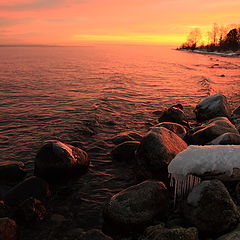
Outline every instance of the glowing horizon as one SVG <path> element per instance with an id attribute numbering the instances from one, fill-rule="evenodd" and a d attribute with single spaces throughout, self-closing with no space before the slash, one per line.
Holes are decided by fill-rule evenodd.
<path id="1" fill-rule="evenodd" d="M 0 5 L 0 44 L 43 44 L 66 45 L 75 45 L 105 43 L 156 44 L 164 44 L 179 45 L 185 41 L 189 32 L 194 28 L 200 28 L 205 38 L 206 33 L 211 29 L 213 22 L 220 25 L 239 24 L 240 14 L 238 10 L 240 7 L 240 1 L 236 0 L 229 1 L 225 0 L 214 0 L 210 2 L 206 0 L 202 0 L 197 3 L 192 0 L 151 0 L 147 1 L 141 0 L 131 0 L 130 2 L 125 0 L 114 0 L 116 1 L 105 0 L 12 0 L 10 4 L 8 0 L 1 0 Z"/>

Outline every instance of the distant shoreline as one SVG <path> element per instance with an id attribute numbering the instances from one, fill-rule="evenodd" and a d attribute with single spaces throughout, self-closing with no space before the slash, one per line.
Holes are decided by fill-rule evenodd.
<path id="1" fill-rule="evenodd" d="M 175 49 L 179 51 L 184 51 L 194 53 L 209 55 L 215 55 L 225 57 L 240 57 L 240 52 L 217 52 L 219 51 L 210 52 L 202 50 L 194 49 L 196 50 L 186 49 Z"/>

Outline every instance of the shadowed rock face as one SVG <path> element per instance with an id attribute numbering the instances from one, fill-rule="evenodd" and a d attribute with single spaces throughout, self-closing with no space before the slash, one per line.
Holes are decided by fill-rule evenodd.
<path id="1" fill-rule="evenodd" d="M 163 183 L 158 181 L 153 181 L 148 180 L 141 183 L 128 188 L 120 192 L 112 197 L 109 202 L 106 206 L 104 210 L 104 216 L 106 221 L 111 224 L 118 227 L 120 232 L 122 227 L 126 229 L 137 228 L 144 226 L 150 223 L 156 215 L 164 215 L 168 209 L 169 202 L 169 198 L 167 189 Z"/>
<path id="2" fill-rule="evenodd" d="M 230 117 L 231 113 L 227 100 L 225 96 L 221 94 L 215 94 L 213 95 L 208 97 L 204 99 L 196 106 L 195 111 L 197 121 L 204 121 L 209 120 L 216 117 Z"/>
<path id="3" fill-rule="evenodd" d="M 207 144 L 209 142 L 225 133 L 231 133 L 238 134 L 238 130 L 235 127 L 227 118 L 223 117 L 219 117 L 211 120 L 207 123 L 199 127 L 197 127 L 189 131 L 185 137 L 185 139 L 188 144 L 201 145 Z"/>
<path id="4" fill-rule="evenodd" d="M 231 133 L 227 133 L 223 134 L 216 138 L 207 144 L 210 145 L 240 145 L 240 136 L 239 134 Z"/>
<path id="5" fill-rule="evenodd" d="M 35 167 L 34 171 L 35 175 L 42 177 L 50 181 L 61 181 L 66 178 L 70 177 L 74 175 L 79 175 L 86 171 L 89 165 L 89 159 L 88 154 L 84 151 L 76 147 L 57 141 L 49 141 L 38 151 L 35 161 Z"/>
<path id="6" fill-rule="evenodd" d="M 203 234 L 209 236 L 216 236 L 229 231 L 233 229 L 237 224 L 239 220 L 239 213 L 237 208 L 230 196 L 226 188 L 223 183 L 218 180 L 212 180 L 208 181 L 204 181 L 197 185 L 193 188 L 192 192 L 188 195 L 186 204 L 184 210 L 184 214 L 186 218 L 192 225 L 196 226 L 199 231 Z"/>
<path id="7" fill-rule="evenodd" d="M 3 240 L 15 240 L 19 239 L 19 236 L 17 226 L 14 220 L 11 219 L 6 217 L 7 218 L 0 218 L 0 239 Z"/>
<path id="8" fill-rule="evenodd" d="M 142 240 L 180 240 L 178 239 L 187 240 L 198 240 L 198 233 L 197 229 L 193 227 L 191 228 L 187 228 L 177 227 L 169 229 L 164 227 L 163 225 L 159 224 L 160 225 L 151 226 L 146 229 L 143 236 L 139 239 Z"/>
<path id="9" fill-rule="evenodd" d="M 140 171 L 143 176 L 147 178 L 155 178 L 165 180 L 168 178 L 168 173 L 167 166 L 176 155 L 180 152 L 187 148 L 187 144 L 179 137 L 171 131 L 162 127 L 158 127 L 160 128 L 155 128 L 150 131 L 146 136 L 144 136 L 136 152 L 137 162 Z"/>

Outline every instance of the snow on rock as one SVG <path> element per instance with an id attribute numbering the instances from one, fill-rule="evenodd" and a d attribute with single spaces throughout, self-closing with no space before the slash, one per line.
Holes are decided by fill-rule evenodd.
<path id="1" fill-rule="evenodd" d="M 198 121 L 203 121 L 211 119 L 215 117 L 220 116 L 230 117 L 231 112 L 226 98 L 224 95 L 220 94 L 215 94 L 206 98 L 199 102 L 199 103 L 196 107 L 195 111 L 196 117 Z"/>
<path id="2" fill-rule="evenodd" d="M 205 173 L 210 172 L 224 173 L 230 176 L 232 173 L 234 168 L 240 168 L 240 146 L 236 145 L 216 145 L 200 146 L 191 145 L 187 149 L 180 153 L 176 155 L 174 159 L 170 163 L 168 166 L 168 172 L 176 178 L 183 178 L 190 174 L 201 175 Z"/>

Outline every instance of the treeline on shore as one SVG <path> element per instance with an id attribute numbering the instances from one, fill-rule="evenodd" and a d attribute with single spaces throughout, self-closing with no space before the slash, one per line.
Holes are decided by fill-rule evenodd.
<path id="1" fill-rule="evenodd" d="M 215 23 L 216 24 L 213 24 L 212 30 L 207 33 L 207 43 L 206 45 L 203 41 L 203 36 L 199 28 L 194 29 L 188 34 L 187 41 L 181 45 L 178 49 L 196 50 L 197 49 L 199 50 L 211 52 L 218 51 L 222 52 L 223 51 L 234 51 L 232 52 L 240 51 L 240 24 L 233 24 L 226 26 L 221 26 Z"/>

